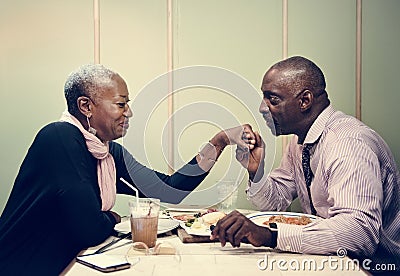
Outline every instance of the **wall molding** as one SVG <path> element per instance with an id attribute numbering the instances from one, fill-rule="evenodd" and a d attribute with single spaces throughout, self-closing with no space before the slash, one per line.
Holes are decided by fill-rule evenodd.
<path id="1" fill-rule="evenodd" d="M 362 119 L 362 103 L 361 99 L 362 95 L 361 91 L 362 75 L 361 77 L 362 69 L 362 0 L 357 0 L 356 5 L 356 118 L 360 120 Z"/>

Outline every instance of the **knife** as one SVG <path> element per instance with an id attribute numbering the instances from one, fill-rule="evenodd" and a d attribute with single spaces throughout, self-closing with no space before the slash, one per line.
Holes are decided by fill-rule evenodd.
<path id="1" fill-rule="evenodd" d="M 126 238 L 131 237 L 131 232 L 124 234 L 119 237 L 120 238 L 115 239 L 107 244 L 96 250 L 93 254 L 98 254 L 103 252 L 107 250 L 106 249 L 110 247 L 120 241 Z"/>

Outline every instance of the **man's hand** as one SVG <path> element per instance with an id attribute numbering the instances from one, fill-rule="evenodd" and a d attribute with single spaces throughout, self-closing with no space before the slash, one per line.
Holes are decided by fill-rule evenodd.
<path id="1" fill-rule="evenodd" d="M 268 228 L 257 225 L 245 216 L 239 212 L 235 210 L 220 220 L 218 222 L 216 226 L 213 230 L 211 236 L 212 240 L 218 238 L 222 246 L 225 246 L 226 242 L 230 242 L 233 247 L 240 247 L 240 242 L 249 243 L 256 247 L 265 246 L 272 246 L 272 237 L 271 232 Z"/>
<path id="2" fill-rule="evenodd" d="M 241 164 L 244 167 L 248 170 L 250 179 L 257 182 L 260 180 L 263 175 L 264 169 L 265 145 L 261 137 L 258 132 L 254 132 L 249 124 L 244 124 L 244 125 L 228 129 L 221 131 L 210 140 L 210 142 L 217 150 L 215 154 L 217 159 L 222 150 L 228 145 L 237 145 L 236 154 L 236 158 Z"/>
<path id="3" fill-rule="evenodd" d="M 262 139 L 258 132 L 251 132 L 251 136 L 249 135 L 247 137 L 254 137 L 254 141 L 252 149 L 248 151 L 238 146 L 236 150 L 236 158 L 241 164 L 244 167 L 248 170 L 250 179 L 257 182 L 263 176 L 264 168 L 265 148 L 265 144 Z"/>

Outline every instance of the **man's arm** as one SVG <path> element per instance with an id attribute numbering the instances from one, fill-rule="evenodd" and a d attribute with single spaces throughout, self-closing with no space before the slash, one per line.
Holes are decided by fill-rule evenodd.
<path id="1" fill-rule="evenodd" d="M 265 210 L 269 211 L 273 210 L 280 211 L 285 211 L 290 204 L 297 196 L 297 192 L 296 183 L 294 177 L 294 171 L 295 164 L 293 158 L 293 152 L 296 145 L 296 140 L 292 139 L 288 145 L 280 163 L 279 167 L 275 169 L 267 175 L 264 175 L 258 182 L 256 181 L 249 180 L 249 185 L 246 191 L 249 201 L 260 210 Z M 261 167 L 256 170 L 261 170 L 265 168 Z"/>
<path id="2" fill-rule="evenodd" d="M 324 153 L 324 174 L 326 178 L 321 187 L 326 187 L 328 194 L 327 203 L 331 204 L 327 211 L 328 217 L 303 227 L 297 227 L 293 225 L 278 224 L 278 237 L 277 248 L 289 251 L 312 254 L 334 254 L 341 248 L 346 250 L 349 254 L 363 256 L 371 256 L 375 251 L 379 242 L 379 230 L 382 223 L 382 209 L 383 195 L 379 164 L 377 157 L 369 147 L 357 140 L 346 139 L 334 144 L 330 143 L 328 151 Z M 343 151 L 338 152 L 334 149 L 341 148 L 348 149 L 347 153 Z"/>

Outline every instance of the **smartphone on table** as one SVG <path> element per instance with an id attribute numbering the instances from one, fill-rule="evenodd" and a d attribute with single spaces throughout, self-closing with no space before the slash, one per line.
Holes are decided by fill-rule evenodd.
<path id="1" fill-rule="evenodd" d="M 97 270 L 103 272 L 110 272 L 117 271 L 125 269 L 129 269 L 131 265 L 125 260 L 120 256 L 115 256 L 103 254 L 89 254 L 87 255 L 83 255 L 76 257 L 77 262 Z"/>

